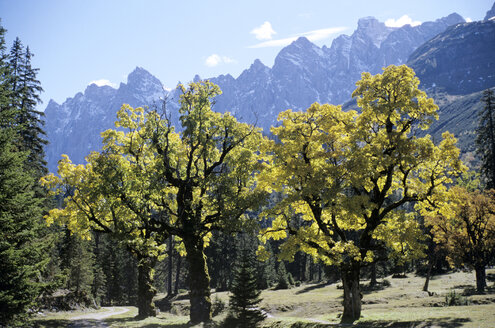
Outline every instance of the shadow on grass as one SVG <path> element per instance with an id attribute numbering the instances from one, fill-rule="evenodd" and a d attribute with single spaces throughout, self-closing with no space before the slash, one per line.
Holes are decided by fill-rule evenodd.
<path id="1" fill-rule="evenodd" d="M 304 288 L 299 291 L 298 291 L 294 294 L 300 294 L 309 292 L 314 290 L 317 289 L 323 288 L 331 284 L 328 282 L 324 282 L 314 285 L 308 286 Z"/>
<path id="2" fill-rule="evenodd" d="M 105 318 L 105 322 L 108 326 L 125 327 L 130 326 L 130 323 L 134 323 L 134 324 L 139 321 L 135 318 L 107 318 L 106 320 Z M 172 323 L 167 323 L 165 318 L 163 323 L 154 323 L 139 325 L 140 328 L 156 328 L 160 327 L 173 328 L 188 328 L 193 326 L 192 324 L 186 323 L 182 324 Z"/>
<path id="3" fill-rule="evenodd" d="M 72 322 L 68 320 L 58 319 L 51 319 L 47 320 L 39 319 L 33 319 L 30 323 L 30 327 L 39 328 L 62 328 L 69 327 L 71 323 Z"/>
<path id="4" fill-rule="evenodd" d="M 420 321 L 390 321 L 382 320 L 363 322 L 357 324 L 352 327 L 359 328 L 377 328 L 381 327 L 392 328 L 402 328 L 425 327 L 432 327 L 451 328 L 462 327 L 466 323 L 472 321 L 468 318 L 440 318 L 436 319 L 431 319 Z"/>
<path id="5" fill-rule="evenodd" d="M 495 273 L 488 273 L 486 276 L 487 281 L 495 282 Z"/>
<path id="6" fill-rule="evenodd" d="M 495 286 L 489 286 L 485 287 L 485 291 L 483 293 L 479 293 L 475 287 L 474 285 L 456 285 L 458 286 L 454 286 L 454 288 L 459 289 L 463 289 L 462 295 L 466 296 L 477 295 L 482 295 L 495 294 Z"/>
<path id="7" fill-rule="evenodd" d="M 378 281 L 372 286 L 369 284 L 363 284 L 360 286 L 362 295 L 363 294 L 370 294 L 370 293 L 383 290 L 391 286 L 391 283 L 387 280 L 384 279 L 383 281 Z"/>
<path id="8" fill-rule="evenodd" d="M 55 319 L 50 319 L 46 320 L 40 319 L 36 319 L 31 321 L 31 325 L 28 327 L 39 328 L 106 328 L 107 326 L 103 321 L 97 320 L 77 320 Z"/>
<path id="9" fill-rule="evenodd" d="M 404 328 L 427 327 L 452 328 L 462 327 L 466 323 L 472 321 L 467 318 L 439 318 L 437 319 L 430 319 L 422 321 L 393 321 L 381 320 L 361 322 L 353 325 L 313 323 L 307 323 L 297 322 L 289 326 L 291 328 L 316 328 L 339 327 L 366 328 Z M 279 327 L 278 324 L 272 327 Z"/>

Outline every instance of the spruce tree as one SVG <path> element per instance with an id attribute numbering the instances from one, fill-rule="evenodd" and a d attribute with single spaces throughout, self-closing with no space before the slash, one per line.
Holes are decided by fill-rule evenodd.
<path id="1" fill-rule="evenodd" d="M 23 163 L 28 155 L 24 152 L 19 152 L 14 142 L 16 133 L 10 128 L 0 128 L 0 135 L 0 326 L 10 324 L 21 318 L 28 308 L 33 305 L 43 286 L 38 279 L 46 263 L 45 247 L 39 238 L 41 230 L 44 228 L 39 220 L 41 216 L 40 198 L 35 198 L 33 188 L 36 182 L 28 171 L 23 170 Z"/>
<path id="2" fill-rule="evenodd" d="M 290 283 L 289 278 L 284 262 L 280 262 L 277 272 L 278 276 L 278 282 L 276 286 L 276 289 L 289 289 L 290 287 Z"/>
<path id="3" fill-rule="evenodd" d="M 18 88 L 20 79 L 19 75 L 22 58 L 22 44 L 17 38 L 11 53 L 7 56 L 4 37 L 6 30 L 0 25 L 0 326 L 7 325 L 14 325 L 26 314 L 27 310 L 35 305 L 37 299 L 48 284 L 43 280 L 45 276 L 44 272 L 48 259 L 50 242 L 46 227 L 42 221 L 43 203 L 46 200 L 38 184 L 39 173 L 34 166 L 26 165 L 31 152 L 28 148 L 23 146 L 21 142 L 21 129 L 22 125 L 19 120 L 19 101 L 21 93 Z M 10 56 L 14 54 L 15 60 Z"/>
<path id="4" fill-rule="evenodd" d="M 230 301 L 229 299 L 230 313 L 226 323 L 230 327 L 254 327 L 266 317 L 258 306 L 262 300 L 260 297 L 261 292 L 258 288 L 257 274 L 256 269 L 257 268 L 254 250 L 244 246 L 239 252 L 234 273 L 234 279 L 232 283 Z"/>
<path id="5" fill-rule="evenodd" d="M 479 122 L 476 141 L 477 148 L 477 152 L 481 160 L 481 173 L 485 181 L 487 189 L 491 189 L 495 188 L 495 97 L 493 89 L 488 89 L 484 91 L 481 101 L 485 104 L 479 114 Z"/>
<path id="6" fill-rule="evenodd" d="M 26 50 L 23 54 L 19 72 L 19 88 L 18 92 L 19 104 L 19 121 L 21 129 L 20 133 L 22 149 L 29 150 L 27 161 L 27 167 L 34 168 L 39 177 L 47 174 L 44 147 L 48 142 L 44 139 L 45 133 L 43 127 L 45 123 L 43 119 L 44 113 L 40 111 L 36 110 L 36 106 L 41 103 L 41 99 L 39 95 L 43 90 L 39 81 L 36 76 L 39 69 L 31 67 L 31 59 L 33 55 L 27 46 Z"/>

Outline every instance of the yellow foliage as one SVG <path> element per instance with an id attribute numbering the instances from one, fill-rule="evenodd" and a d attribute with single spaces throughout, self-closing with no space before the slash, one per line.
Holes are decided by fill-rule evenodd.
<path id="1" fill-rule="evenodd" d="M 272 227 L 264 229 L 265 238 L 286 239 L 282 248 L 282 258 L 289 259 L 300 249 L 328 264 L 351 262 L 372 261 L 373 254 L 370 249 L 374 243 L 384 245 L 396 256 L 403 259 L 420 257 L 424 248 L 421 244 L 421 231 L 413 213 L 404 212 L 403 205 L 409 203 L 418 203 L 418 211 L 446 197 L 446 185 L 465 168 L 460 160 L 455 138 L 450 133 L 445 133 L 439 145 L 434 145 L 429 136 L 419 138 L 414 133 L 415 128 L 427 129 L 433 121 L 438 118 L 437 107 L 431 98 L 418 88 L 419 81 L 415 76 L 413 70 L 404 65 L 386 67 L 382 74 L 372 75 L 364 72 L 353 94 L 362 110 L 359 114 L 354 111 L 345 112 L 338 106 L 314 103 L 305 111 L 296 112 L 288 110 L 279 114 L 281 125 L 270 130 L 281 142 L 271 144 L 272 157 L 268 169 L 260 175 L 261 184 L 266 190 L 275 191 L 281 194 L 274 207 L 265 211 L 264 215 L 273 218 Z"/>

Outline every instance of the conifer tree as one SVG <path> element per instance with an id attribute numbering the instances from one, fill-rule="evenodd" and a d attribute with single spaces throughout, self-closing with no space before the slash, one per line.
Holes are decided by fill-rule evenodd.
<path id="1" fill-rule="evenodd" d="M 479 123 L 476 140 L 477 150 L 481 160 L 481 173 L 485 180 L 487 189 L 491 189 L 495 188 L 495 111 L 495 97 L 493 89 L 488 89 L 483 92 L 482 102 L 485 104 L 479 115 Z"/>
<path id="2" fill-rule="evenodd" d="M 228 327 L 254 327 L 266 317 L 259 308 L 259 304 L 262 300 L 260 297 L 261 292 L 258 288 L 257 275 L 256 268 L 257 268 L 255 255 L 253 249 L 251 249 L 244 243 L 241 247 L 237 259 L 231 291 L 232 293 L 229 301 L 230 311 L 230 315 L 227 320 Z"/>
<path id="3" fill-rule="evenodd" d="M 21 125 L 20 135 L 22 148 L 29 151 L 27 162 L 28 166 L 34 168 L 38 175 L 40 177 L 48 173 L 46 166 L 44 147 L 48 142 L 44 139 L 45 131 L 43 130 L 44 122 L 44 113 L 40 111 L 36 110 L 36 106 L 41 103 L 41 99 L 39 95 L 43 90 L 39 81 L 36 76 L 39 69 L 31 67 L 31 59 L 33 55 L 27 46 L 21 62 L 19 83 L 20 83 L 18 95 L 19 99 L 19 121 Z"/>
<path id="4" fill-rule="evenodd" d="M 42 281 L 42 272 L 48 260 L 48 248 L 46 229 L 41 221 L 42 213 L 42 203 L 44 199 L 36 194 L 37 178 L 32 169 L 25 165 L 30 152 L 19 146 L 19 123 L 13 105 L 16 101 L 16 86 L 18 81 L 8 57 L 5 53 L 5 42 L 4 37 L 6 30 L 0 26 L 0 326 L 13 324 L 23 316 L 28 308 L 34 305 L 36 299 L 45 285 Z M 20 42 L 17 38 L 13 51 L 17 53 L 22 47 Z M 15 61 L 15 70 L 19 67 Z"/>
<path id="5" fill-rule="evenodd" d="M 26 152 L 19 152 L 13 142 L 15 134 L 11 128 L 0 128 L 0 135 L 0 268 L 0 326 L 9 324 L 21 317 L 34 302 L 38 296 L 42 287 L 38 278 L 46 262 L 45 249 L 39 238 L 42 227 L 40 223 L 41 213 L 40 199 L 34 196 L 33 187 L 36 183 L 30 174 L 22 169 L 26 156 Z"/>
<path id="6" fill-rule="evenodd" d="M 277 289 L 288 289 L 290 286 L 288 275 L 284 262 L 280 262 L 277 272 L 278 276 L 278 282 L 276 288 Z"/>

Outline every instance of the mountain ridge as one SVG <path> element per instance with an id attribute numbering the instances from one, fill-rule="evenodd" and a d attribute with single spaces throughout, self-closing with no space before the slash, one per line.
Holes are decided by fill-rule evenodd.
<path id="1" fill-rule="evenodd" d="M 415 50 L 424 43 L 446 29 L 451 22 L 455 24 L 465 22 L 461 16 L 455 13 L 445 17 L 413 27 L 409 25 L 398 28 L 389 28 L 371 16 L 359 19 L 357 29 L 350 35 L 342 35 L 334 39 L 330 47 L 319 47 L 304 37 L 299 38 L 279 52 L 271 68 L 264 65 L 258 58 L 236 78 L 227 73 L 210 79 L 214 83 L 219 85 L 223 92 L 216 100 L 214 110 L 221 112 L 229 111 L 242 121 L 256 124 L 261 127 L 268 133 L 270 126 L 275 125 L 278 113 L 289 108 L 302 111 L 314 102 L 339 104 L 349 100 L 362 71 L 368 71 L 373 74 L 381 72 L 381 68 L 390 64 L 401 64 L 407 62 L 406 52 Z M 175 89 L 167 93 L 159 80 L 141 67 L 137 67 L 129 76 L 127 83 L 121 83 L 118 89 L 88 86 L 84 92 L 66 100 L 61 106 L 50 100 L 45 112 L 47 119 L 46 129 L 50 143 L 48 147 L 47 156 L 50 171 L 54 171 L 61 153 L 67 153 L 74 163 L 84 163 L 84 158 L 90 150 L 98 150 L 101 146 L 101 139 L 99 133 L 114 126 L 115 114 L 124 102 L 134 106 L 150 105 L 160 97 L 167 98 L 167 111 L 171 114 L 173 123 L 178 124 L 178 107 L 179 91 Z M 199 80 L 199 76 L 195 76 L 193 80 Z"/>

